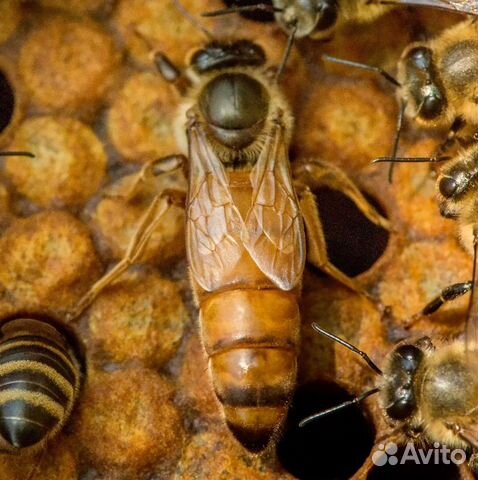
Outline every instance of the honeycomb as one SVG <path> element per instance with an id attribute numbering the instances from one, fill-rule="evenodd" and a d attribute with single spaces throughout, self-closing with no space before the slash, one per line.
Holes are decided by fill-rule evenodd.
<path id="1" fill-rule="evenodd" d="M 313 332 L 313 321 L 366 351 L 380 365 L 393 343 L 411 334 L 456 335 L 463 331 L 467 299 L 457 300 L 430 318 L 422 318 L 407 331 L 405 323 L 445 286 L 470 278 L 471 261 L 458 242 L 455 223 L 440 217 L 435 199 L 435 172 L 426 165 L 398 166 L 393 185 L 387 183 L 385 167 L 371 166 L 370 159 L 390 153 L 398 110 L 392 87 L 371 74 L 321 62 L 323 52 L 383 67 L 393 72 L 402 49 L 411 41 L 433 35 L 458 22 L 461 16 L 431 10 L 400 8 L 369 25 L 345 25 L 330 42 L 299 41 L 281 82 L 297 118 L 290 159 L 318 158 L 341 166 L 392 224 L 390 233 L 372 224 L 344 197 L 335 191 L 316 190 L 331 260 L 371 293 L 375 302 L 353 293 L 316 270 L 306 269 L 301 307 L 303 320 L 299 381 L 288 420 L 273 446 L 260 456 L 247 453 L 233 438 L 224 424 L 209 381 L 185 259 L 183 212 L 174 206 L 154 234 L 140 263 L 104 292 L 72 328 L 84 346 L 87 369 L 77 407 L 64 430 L 40 452 L 26 456 L 0 456 L 0 480 L 96 480 L 217 479 L 286 480 L 291 479 L 474 478 L 466 466 L 374 467 L 371 456 L 374 445 L 393 433 L 384 420 L 375 398 L 299 430 L 297 424 L 303 417 L 361 394 L 373 383 L 373 374 L 357 356 Z M 155 73 L 150 54 L 153 48 L 163 51 L 176 63 L 184 66 L 188 51 L 206 41 L 205 35 L 169 0 L 40 0 L 34 1 L 0 0 L 0 148 L 35 151 L 36 159 L 12 157 L 2 162 L 0 185 L 0 318 L 26 311 L 39 312 L 61 320 L 102 273 L 122 257 L 142 215 L 155 192 L 165 188 L 186 188 L 181 174 L 157 178 L 130 204 L 116 194 L 127 190 L 141 163 L 178 151 L 171 126 L 180 97 Z M 202 12 L 224 7 L 221 0 L 183 0 L 184 9 L 218 38 L 246 37 L 264 46 L 271 64 L 279 63 L 287 38 L 273 22 L 251 20 L 235 15 L 211 19 L 199 18 Z M 409 124 L 403 134 L 401 153 L 411 156 L 431 155 L 445 132 L 424 132 Z M 384 318 L 378 306 L 391 305 L 392 313 Z"/>

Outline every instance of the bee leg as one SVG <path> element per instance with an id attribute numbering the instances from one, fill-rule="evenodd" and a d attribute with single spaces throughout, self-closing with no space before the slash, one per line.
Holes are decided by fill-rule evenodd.
<path id="1" fill-rule="evenodd" d="M 156 177 L 173 173 L 179 170 L 185 165 L 187 160 L 185 156 L 181 154 L 175 154 L 152 160 L 144 164 L 133 181 L 126 193 L 122 194 L 108 194 L 108 196 L 121 197 L 127 202 L 131 201 L 139 192 L 143 184 L 148 182 L 151 177 Z"/>
<path id="2" fill-rule="evenodd" d="M 336 167 L 327 163 L 316 160 L 311 161 L 301 162 L 294 166 L 294 176 L 311 188 L 318 189 L 322 187 L 326 187 L 340 192 L 352 200 L 360 211 L 373 223 L 380 226 L 386 230 L 390 230 L 390 222 L 378 213 L 375 208 L 371 205 L 352 181 L 343 171 Z"/>
<path id="3" fill-rule="evenodd" d="M 443 289 L 438 296 L 434 298 L 417 314 L 411 317 L 405 324 L 405 328 L 409 328 L 423 316 L 427 316 L 432 314 L 439 310 L 443 305 L 460 297 L 471 291 L 472 287 L 472 280 L 467 282 L 464 282 L 453 284 Z"/>
<path id="4" fill-rule="evenodd" d="M 422 309 L 421 314 L 424 315 L 429 315 L 435 312 L 440 308 L 447 302 L 452 301 L 461 296 L 469 292 L 472 288 L 472 280 L 467 282 L 457 283 L 449 286 L 443 289 L 440 294 L 431 301 Z"/>
<path id="5" fill-rule="evenodd" d="M 316 203 L 315 196 L 307 186 L 299 194 L 299 202 L 306 229 L 307 244 L 308 250 L 307 255 L 307 259 L 312 265 L 326 273 L 336 280 L 352 290 L 372 299 L 370 295 L 352 278 L 348 276 L 335 267 L 329 260 L 327 252 L 327 248 L 322 225 Z"/>
<path id="6" fill-rule="evenodd" d="M 69 322 L 78 317 L 94 300 L 105 288 L 116 280 L 132 265 L 140 260 L 149 240 L 166 213 L 173 204 L 184 208 L 185 197 L 185 193 L 177 190 L 165 190 L 154 197 L 146 212 L 144 214 L 123 258 L 109 271 L 94 284 L 90 289 L 79 301 L 74 308 L 67 316 L 67 321 Z"/>
<path id="7" fill-rule="evenodd" d="M 448 150 L 449 150 L 458 139 L 457 135 L 459 131 L 463 129 L 466 123 L 461 117 L 457 117 L 453 122 L 448 133 L 446 138 L 439 146 L 434 154 L 434 158 L 438 158 L 442 156 Z"/>

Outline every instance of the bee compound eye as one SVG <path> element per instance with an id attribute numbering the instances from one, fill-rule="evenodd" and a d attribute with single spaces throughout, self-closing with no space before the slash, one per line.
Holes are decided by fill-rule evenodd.
<path id="1" fill-rule="evenodd" d="M 411 48 L 406 55 L 406 58 L 412 67 L 419 70 L 425 71 L 429 70 L 432 63 L 432 52 L 429 48 L 422 46 Z"/>
<path id="2" fill-rule="evenodd" d="M 337 20 L 337 5 L 335 1 L 325 0 L 319 7 L 319 19 L 317 25 L 317 30 L 325 30 L 334 26 Z"/>
<path id="3" fill-rule="evenodd" d="M 415 411 L 416 405 L 415 397 L 411 388 L 400 388 L 397 392 L 397 399 L 393 403 L 393 404 L 386 409 L 388 415 L 392 418 L 396 420 L 403 420 L 409 417 Z"/>
<path id="4" fill-rule="evenodd" d="M 425 98 L 419 112 L 420 116 L 421 116 L 427 119 L 432 119 L 438 117 L 441 113 L 443 108 L 443 104 L 442 100 L 439 96 L 431 95 Z"/>
<path id="5" fill-rule="evenodd" d="M 413 345 L 402 345 L 397 349 L 397 353 L 400 357 L 400 364 L 403 369 L 408 373 L 412 373 L 416 371 L 423 357 L 423 352 L 418 348 Z"/>
<path id="6" fill-rule="evenodd" d="M 452 177 L 446 176 L 441 178 L 439 182 L 439 190 L 442 195 L 446 198 L 450 198 L 451 197 L 455 194 L 458 187 L 458 182 Z"/>

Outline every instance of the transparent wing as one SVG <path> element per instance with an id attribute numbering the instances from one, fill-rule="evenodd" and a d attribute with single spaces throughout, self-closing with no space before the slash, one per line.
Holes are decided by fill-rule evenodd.
<path id="1" fill-rule="evenodd" d="M 246 229 L 243 241 L 248 251 L 262 272 L 274 282 L 281 290 L 289 290 L 293 288 L 302 276 L 305 260 L 305 246 L 304 229 L 296 195 L 292 185 L 287 147 L 284 137 L 284 127 L 277 121 L 267 138 L 256 163 L 251 173 L 251 181 L 253 189 L 252 202 L 245 221 Z"/>
<path id="2" fill-rule="evenodd" d="M 478 265 L 477 244 L 475 239 L 473 264 L 472 287 L 470 298 L 470 302 L 467 317 L 465 334 L 466 348 L 468 358 L 474 362 L 478 362 L 478 284 Z"/>
<path id="3" fill-rule="evenodd" d="M 186 238 L 188 256 L 193 277 L 205 291 L 213 291 L 222 284 L 223 277 L 228 275 L 237 263 L 245 249 L 241 240 L 241 233 L 244 228 L 244 223 L 238 210 L 234 203 L 229 189 L 227 176 L 224 167 L 209 143 L 200 123 L 195 122 L 188 128 L 189 150 L 189 193 L 186 211 L 187 215 Z"/>
<path id="4" fill-rule="evenodd" d="M 424 6 L 453 11 L 467 14 L 478 15 L 478 0 L 385 0 L 384 4 L 395 4 L 415 6 Z"/>

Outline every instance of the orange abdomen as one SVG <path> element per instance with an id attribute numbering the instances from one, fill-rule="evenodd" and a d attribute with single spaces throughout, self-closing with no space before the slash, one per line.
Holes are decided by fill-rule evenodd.
<path id="1" fill-rule="evenodd" d="M 238 440 L 247 448 L 252 451 L 262 450 L 282 423 L 287 412 L 288 404 L 294 390 L 297 371 L 297 359 L 300 331 L 300 315 L 295 292 L 287 292 L 276 289 L 249 289 L 239 288 L 210 294 L 200 304 L 201 311 L 200 320 L 203 342 L 209 358 L 209 367 L 216 395 L 223 407 L 227 424 Z"/>

